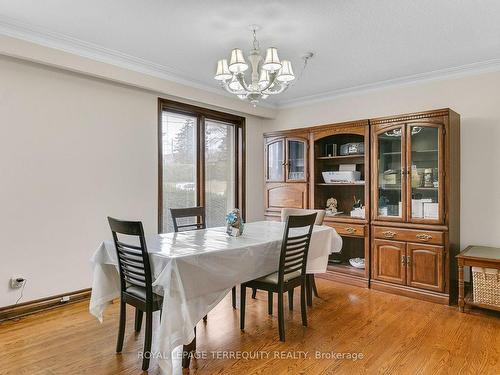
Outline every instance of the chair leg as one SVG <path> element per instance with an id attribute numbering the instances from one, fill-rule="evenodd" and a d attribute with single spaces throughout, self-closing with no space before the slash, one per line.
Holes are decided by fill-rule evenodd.
<path id="1" fill-rule="evenodd" d="M 240 292 L 240 329 L 243 330 L 244 330 L 245 322 L 245 314 L 246 294 L 246 287 L 243 285 L 241 285 Z"/>
<path id="2" fill-rule="evenodd" d="M 302 283 L 300 288 L 301 296 L 301 312 L 302 322 L 303 326 L 307 326 L 307 316 L 306 297 L 305 285 L 306 284 Z"/>
<path id="3" fill-rule="evenodd" d="M 143 359 L 142 370 L 145 371 L 149 368 L 149 364 L 151 355 L 152 335 L 152 331 L 153 315 L 152 311 L 146 311 L 146 326 L 144 346 L 143 355 Z"/>
<path id="4" fill-rule="evenodd" d="M 116 352 L 118 353 L 122 351 L 124 338 L 126 319 L 126 303 L 120 301 L 120 313 L 119 328 L 117 341 Z"/>
<path id="5" fill-rule="evenodd" d="M 284 342 L 285 340 L 284 318 L 283 297 L 283 292 L 281 291 L 279 292 L 278 293 L 278 319 L 279 333 L 280 341 Z"/>
<path id="6" fill-rule="evenodd" d="M 232 305 L 233 309 L 236 309 L 236 286 L 233 286 L 232 291 Z"/>
<path id="7" fill-rule="evenodd" d="M 315 281 L 315 278 L 313 273 L 311 276 L 311 281 L 313 292 L 315 297 L 319 298 L 319 296 L 317 288 Z"/>
<path id="8" fill-rule="evenodd" d="M 183 345 L 182 362 L 182 368 L 186 369 L 189 368 L 192 354 L 190 354 L 196 350 L 196 328 L 195 326 L 194 331 L 195 336 L 191 343 L 187 345 Z"/>
<path id="9" fill-rule="evenodd" d="M 252 288 L 252 299 L 256 299 L 257 288 L 256 290 L 256 288 Z"/>
<path id="10" fill-rule="evenodd" d="M 272 291 L 268 291 L 268 314 L 271 315 L 273 314 L 273 293 Z"/>
<path id="11" fill-rule="evenodd" d="M 293 288 L 289 290 L 288 293 L 289 310 L 293 310 L 293 300 L 294 294 L 294 290 Z"/>
<path id="12" fill-rule="evenodd" d="M 310 307 L 312 307 L 312 288 L 310 275 L 306 275 L 306 289 L 307 305 Z"/>
<path id="13" fill-rule="evenodd" d="M 136 332 L 140 332 L 142 324 L 143 316 L 143 311 L 142 311 L 137 308 L 136 307 L 135 314 L 135 330 Z"/>

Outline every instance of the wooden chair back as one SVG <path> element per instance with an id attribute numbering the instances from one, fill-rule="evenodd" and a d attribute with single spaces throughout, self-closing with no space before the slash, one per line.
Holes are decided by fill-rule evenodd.
<path id="1" fill-rule="evenodd" d="M 108 216 L 108 221 L 111 229 L 117 254 L 121 286 L 122 293 L 126 292 L 128 287 L 134 286 L 146 289 L 146 301 L 153 301 L 152 280 L 151 269 L 147 249 L 142 222 L 138 221 L 122 221 Z M 134 244 L 127 243 L 135 236 L 136 240 Z M 127 238 L 122 240 L 122 236 Z"/>
<path id="2" fill-rule="evenodd" d="M 315 221 L 315 225 L 323 225 L 323 223 L 326 213 L 326 211 L 322 209 L 309 209 L 289 208 L 282 208 L 281 215 L 281 222 L 285 222 L 289 215 L 305 215 L 314 213 L 318 213 L 317 214 Z"/>
<path id="3" fill-rule="evenodd" d="M 188 208 L 171 208 L 170 210 L 175 232 L 192 230 L 201 229 L 206 229 L 206 224 L 205 207 L 190 207 Z M 185 218 L 191 218 L 196 217 L 196 223 L 179 224 L 178 219 Z"/>
<path id="4" fill-rule="evenodd" d="M 288 216 L 284 233 L 283 238 L 280 258 L 278 280 L 278 285 L 283 285 L 285 276 L 294 272 L 300 271 L 300 276 L 305 278 L 306 276 L 307 257 L 314 224 L 316 219 L 317 213 L 311 213 L 313 214 L 296 216 L 292 215 Z M 291 235 L 291 229 L 300 230 L 304 234 Z"/>

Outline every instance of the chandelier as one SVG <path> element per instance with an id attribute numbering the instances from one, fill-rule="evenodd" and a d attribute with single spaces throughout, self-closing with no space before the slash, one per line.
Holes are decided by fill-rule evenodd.
<path id="1" fill-rule="evenodd" d="M 255 106 L 259 100 L 265 99 L 271 95 L 275 95 L 284 92 L 295 78 L 290 60 L 279 60 L 277 48 L 273 47 L 269 47 L 266 52 L 266 56 L 263 61 L 260 53 L 259 44 L 256 36 L 257 26 L 249 26 L 253 34 L 253 47 L 248 57 L 251 65 L 251 82 L 247 83 L 244 73 L 248 70 L 249 66 L 245 60 L 242 50 L 238 48 L 233 49 L 230 56 L 229 65 L 227 59 L 218 60 L 216 73 L 214 79 L 220 81 L 223 88 L 230 93 L 236 95 L 242 100 L 247 100 Z"/>

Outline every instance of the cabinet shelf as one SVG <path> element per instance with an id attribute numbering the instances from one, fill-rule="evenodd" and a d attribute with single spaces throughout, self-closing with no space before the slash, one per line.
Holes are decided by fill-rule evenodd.
<path id="1" fill-rule="evenodd" d="M 436 153 L 438 152 L 437 148 L 436 150 L 413 150 L 410 152 L 417 153 Z M 401 153 L 401 151 L 396 151 L 392 152 L 382 152 L 381 155 L 400 155 Z"/>
<path id="2" fill-rule="evenodd" d="M 365 269 L 356 268 L 345 262 L 339 263 L 337 263 L 330 261 L 328 263 L 328 268 L 329 270 L 348 274 L 355 275 L 363 277 L 365 276 Z"/>
<path id="3" fill-rule="evenodd" d="M 316 183 L 316 185 L 321 186 L 365 186 L 365 185 L 364 181 L 363 183 Z"/>
<path id="4" fill-rule="evenodd" d="M 436 191 L 440 188 L 436 187 L 412 187 L 412 190 L 421 190 L 432 191 Z"/>
<path id="5" fill-rule="evenodd" d="M 318 160 L 336 160 L 355 159 L 364 159 L 365 154 L 359 154 L 355 155 L 351 155 L 335 156 L 319 156 L 315 158 Z"/>

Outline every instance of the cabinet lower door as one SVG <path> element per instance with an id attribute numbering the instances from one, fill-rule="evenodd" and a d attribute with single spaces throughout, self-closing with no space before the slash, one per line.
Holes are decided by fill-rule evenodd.
<path id="1" fill-rule="evenodd" d="M 398 284 L 406 285 L 406 269 L 405 265 L 406 261 L 406 245 L 404 242 L 392 241 L 388 241 L 375 239 L 373 242 L 373 278 L 377 280 Z"/>
<path id="2" fill-rule="evenodd" d="M 409 286 L 440 292 L 444 291 L 444 249 L 442 246 L 415 244 L 408 243 L 407 246 L 407 283 Z"/>

